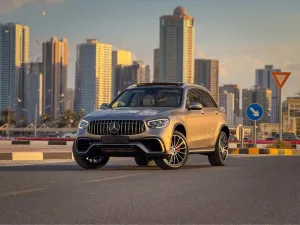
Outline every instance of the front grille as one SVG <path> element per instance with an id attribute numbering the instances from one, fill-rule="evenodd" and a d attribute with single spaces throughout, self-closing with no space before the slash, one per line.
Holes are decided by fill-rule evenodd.
<path id="1" fill-rule="evenodd" d="M 143 133 L 146 129 L 145 125 L 143 121 L 135 120 L 98 120 L 96 121 L 90 121 L 88 127 L 87 132 L 94 135 L 135 135 Z M 109 125 L 114 122 L 115 122 L 119 124 L 119 129 L 117 132 L 113 132 L 112 134 L 111 130 L 110 132 Z"/>

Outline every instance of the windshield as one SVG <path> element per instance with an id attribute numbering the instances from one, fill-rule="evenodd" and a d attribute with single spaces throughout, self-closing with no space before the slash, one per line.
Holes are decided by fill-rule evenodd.
<path id="1" fill-rule="evenodd" d="M 111 104 L 111 108 L 132 107 L 179 107 L 181 103 L 182 95 L 182 89 L 176 88 L 137 88 L 135 89 L 127 90 L 121 95 Z"/>

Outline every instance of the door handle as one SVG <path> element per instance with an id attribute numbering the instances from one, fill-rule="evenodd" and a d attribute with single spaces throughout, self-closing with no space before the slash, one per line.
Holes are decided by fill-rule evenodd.
<path id="1" fill-rule="evenodd" d="M 215 111 L 215 114 L 218 114 L 218 111 Z"/>

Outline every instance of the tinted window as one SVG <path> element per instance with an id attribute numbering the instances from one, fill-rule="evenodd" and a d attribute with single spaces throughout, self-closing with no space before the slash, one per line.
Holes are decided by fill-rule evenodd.
<path id="1" fill-rule="evenodd" d="M 179 107 L 181 103 L 182 95 L 182 89 L 178 88 L 136 88 L 127 90 L 122 94 L 111 104 L 112 108 L 129 107 Z"/>
<path id="2" fill-rule="evenodd" d="M 203 105 L 203 107 L 217 107 L 217 106 L 212 98 L 206 91 L 199 89 L 193 88 L 188 91 L 187 98 L 187 105 L 191 102 L 195 102 L 199 103 Z"/>

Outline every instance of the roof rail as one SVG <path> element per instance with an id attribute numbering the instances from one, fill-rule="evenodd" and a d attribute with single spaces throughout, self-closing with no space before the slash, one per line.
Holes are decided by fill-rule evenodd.
<path id="1" fill-rule="evenodd" d="M 137 84 L 138 87 L 143 86 L 181 86 L 185 83 L 177 82 L 155 82 L 151 83 L 141 83 Z"/>

